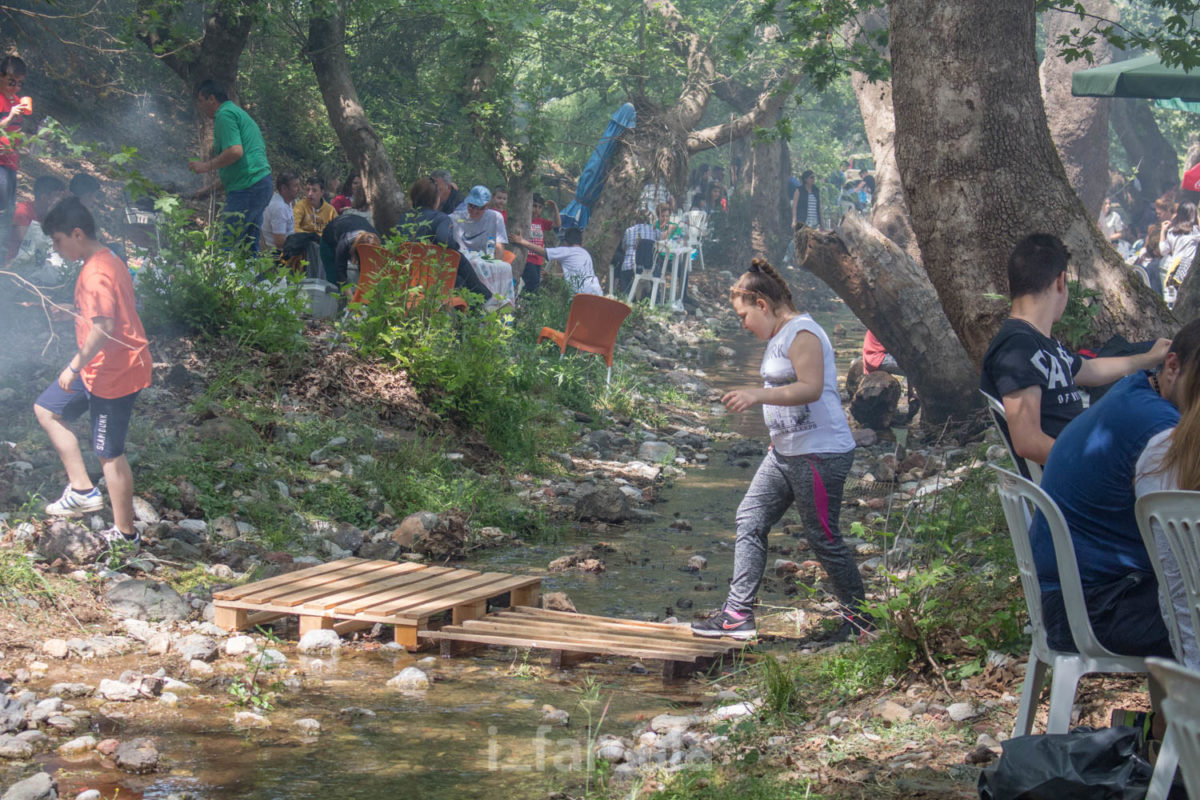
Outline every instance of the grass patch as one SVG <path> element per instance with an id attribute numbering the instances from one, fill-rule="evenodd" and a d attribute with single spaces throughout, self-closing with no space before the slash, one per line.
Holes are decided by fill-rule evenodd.
<path id="1" fill-rule="evenodd" d="M 728 774 L 733 770 L 687 770 L 669 778 L 664 789 L 649 796 L 655 800 L 799 800 L 803 799 L 818 800 L 822 796 L 813 792 L 810 782 L 802 780 L 793 781 L 766 771 L 762 774 L 744 774 L 746 766 L 739 766 L 737 774 Z"/>

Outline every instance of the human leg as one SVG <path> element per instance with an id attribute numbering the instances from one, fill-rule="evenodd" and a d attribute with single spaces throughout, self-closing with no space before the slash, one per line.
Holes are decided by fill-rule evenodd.
<path id="1" fill-rule="evenodd" d="M 767 536 L 771 527 L 779 521 L 794 499 L 792 488 L 780 467 L 776 453 L 772 449 L 762 461 L 737 511 L 736 518 L 736 536 L 733 575 L 725 607 L 737 612 L 749 612 L 753 607 L 766 565 L 767 549 Z"/>
<path id="2" fill-rule="evenodd" d="M 132 473 L 125 454 L 125 445 L 134 403 L 138 392 L 123 397 L 112 399 L 100 398 L 92 395 L 89 402 L 92 425 L 91 446 L 101 462 L 113 511 L 115 527 L 123 534 L 133 534 Z"/>
<path id="3" fill-rule="evenodd" d="M 523 293 L 535 293 L 540 287 L 542 265 L 532 263 L 527 260 L 523 269 L 522 278 L 524 284 Z"/>
<path id="4" fill-rule="evenodd" d="M 1097 641 L 1106 648 L 1117 654 L 1147 657 L 1152 656 L 1174 658 L 1158 598 L 1158 583 L 1153 573 L 1131 572 L 1114 581 L 1095 587 L 1084 587 L 1090 622 Z"/>
<path id="5" fill-rule="evenodd" d="M 132 500 L 133 482 L 131 469 L 125 454 L 112 459 L 101 459 L 102 467 L 112 508 L 115 527 L 124 534 L 131 535 L 134 531 L 134 513 Z"/>
<path id="6" fill-rule="evenodd" d="M 857 614 L 865 597 L 865 587 L 853 556 L 839 532 L 839 519 L 845 482 L 854 458 L 854 451 L 837 454 L 812 454 L 801 456 L 780 456 L 779 460 L 794 495 L 805 536 L 817 559 L 829 577 L 838 600 L 847 611 Z M 814 479 L 814 471 L 820 480 L 820 487 Z"/>
<path id="7" fill-rule="evenodd" d="M 67 473 L 70 489 L 79 494 L 85 495 L 93 491 L 94 486 L 86 470 L 78 440 L 68 424 L 78 418 L 88 406 L 87 395 L 81 380 L 77 377 L 70 392 L 63 391 L 56 382 L 47 387 L 35 401 L 34 410 L 38 422 L 46 432 Z"/>
<path id="8" fill-rule="evenodd" d="M 273 195 L 273 184 L 271 176 L 267 175 L 248 189 L 250 193 L 245 214 L 245 227 L 243 231 L 243 237 L 253 254 L 258 252 L 264 215 L 266 209 Z"/>

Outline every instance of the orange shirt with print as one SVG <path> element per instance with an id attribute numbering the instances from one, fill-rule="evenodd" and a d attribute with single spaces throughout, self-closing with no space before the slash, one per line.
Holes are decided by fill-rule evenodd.
<path id="1" fill-rule="evenodd" d="M 78 312 L 75 329 L 78 348 L 82 349 L 97 317 L 111 318 L 114 323 L 112 337 L 103 348 L 82 370 L 81 377 L 89 392 L 101 398 L 114 399 L 126 396 L 147 387 L 151 380 L 151 361 L 146 334 L 136 311 L 132 279 L 126 265 L 108 249 L 101 249 L 86 260 L 76 283 L 75 302 Z"/>

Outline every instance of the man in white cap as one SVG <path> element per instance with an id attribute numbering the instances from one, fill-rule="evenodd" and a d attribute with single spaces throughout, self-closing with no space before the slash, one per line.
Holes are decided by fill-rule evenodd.
<path id="1" fill-rule="evenodd" d="M 508 240 L 504 219 L 500 213 L 486 207 L 491 200 L 491 193 L 485 186 L 475 185 L 470 191 L 463 206 L 459 207 L 451 217 L 455 236 L 462 250 L 485 251 L 489 240 L 494 240 L 498 251 Z"/>

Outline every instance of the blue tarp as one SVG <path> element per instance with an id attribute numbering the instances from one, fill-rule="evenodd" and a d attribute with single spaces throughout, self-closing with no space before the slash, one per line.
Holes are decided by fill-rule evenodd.
<path id="1" fill-rule="evenodd" d="M 576 227 L 582 229 L 586 228 L 590 215 L 590 209 L 602 193 L 605 183 L 610 159 L 615 148 L 617 138 L 625 131 L 636 127 L 636 112 L 632 104 L 626 103 L 612 115 L 601 139 L 594 150 L 579 178 L 575 198 L 561 213 L 561 223 L 564 228 Z"/>

